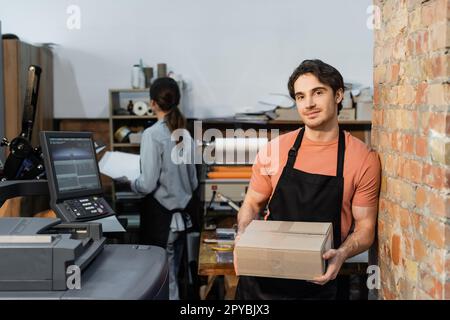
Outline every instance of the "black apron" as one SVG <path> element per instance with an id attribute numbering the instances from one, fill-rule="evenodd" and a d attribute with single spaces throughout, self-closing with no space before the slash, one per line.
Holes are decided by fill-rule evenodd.
<path id="1" fill-rule="evenodd" d="M 165 249 L 167 246 L 167 242 L 169 234 L 170 226 L 172 219 L 173 213 L 180 212 L 184 219 L 184 215 L 189 213 L 184 209 L 178 209 L 168 210 L 154 198 L 153 194 L 149 194 L 141 201 L 140 214 L 139 244 L 159 246 Z"/>
<path id="2" fill-rule="evenodd" d="M 269 204 L 270 215 L 268 219 L 279 221 L 328 222 L 333 222 L 333 230 L 334 248 L 339 248 L 341 241 L 341 214 L 344 185 L 343 172 L 345 148 L 345 136 L 343 131 L 339 129 L 337 172 L 337 176 L 330 176 L 308 173 L 295 169 L 294 166 L 304 133 L 304 128 L 299 133 L 293 146 L 289 152 L 287 162 Z M 284 279 L 260 277 L 240 276 L 238 284 L 236 298 L 248 300 L 270 300 L 331 299 L 336 299 L 337 288 L 336 279 L 323 286 L 301 280 Z"/>

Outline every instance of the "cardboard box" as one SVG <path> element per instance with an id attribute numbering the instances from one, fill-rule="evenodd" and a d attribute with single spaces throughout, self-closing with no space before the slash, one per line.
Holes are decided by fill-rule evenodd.
<path id="1" fill-rule="evenodd" d="M 238 275 L 256 276 L 306 280 L 310 280 L 325 273 L 326 266 L 322 255 L 333 246 L 333 231 L 331 223 L 292 222 L 276 221 L 266 221 L 254 220 L 249 225 L 236 244 L 235 249 Z"/>

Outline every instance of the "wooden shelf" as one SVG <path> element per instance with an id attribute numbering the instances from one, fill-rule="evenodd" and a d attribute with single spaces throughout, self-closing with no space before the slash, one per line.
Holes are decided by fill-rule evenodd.
<path id="1" fill-rule="evenodd" d="M 157 117 L 155 116 L 142 116 L 124 115 L 114 115 L 113 114 L 112 119 L 117 120 L 144 120 L 153 119 L 157 119 Z"/>
<path id="2" fill-rule="evenodd" d="M 137 127 L 145 127 L 153 125 L 157 120 L 156 115 L 144 115 L 142 116 L 132 115 L 127 112 L 129 101 L 137 102 L 138 101 L 142 101 L 149 105 L 150 99 L 150 93 L 148 88 L 143 89 L 123 88 L 114 88 L 109 90 L 109 134 L 111 150 L 114 151 L 121 151 L 135 154 L 140 152 L 141 143 L 117 143 L 114 136 L 119 127 L 126 126 L 130 128 Z M 111 187 L 111 197 L 113 200 L 113 209 L 115 209 L 117 200 L 116 195 L 116 185 L 113 183 Z M 115 112 L 119 107 L 126 111 L 121 114 L 115 114 Z"/>
<path id="3" fill-rule="evenodd" d="M 138 92 L 136 93 L 145 92 L 149 92 L 149 88 L 141 89 L 136 89 L 129 88 L 125 89 L 110 89 L 109 91 L 112 93 L 130 92 Z"/>
<path id="4" fill-rule="evenodd" d="M 358 125 L 356 124 L 367 125 L 371 125 L 372 123 L 372 121 L 370 120 L 347 120 L 345 121 L 339 121 L 340 124 L 347 124 L 351 125 L 354 124 Z"/>
<path id="5" fill-rule="evenodd" d="M 301 125 L 304 123 L 299 120 L 237 120 L 232 117 L 227 117 L 223 118 L 217 118 L 195 119 L 204 123 L 215 124 L 219 124 L 238 123 L 247 124 L 268 125 L 266 124 L 275 125 Z M 372 121 L 368 120 L 343 120 L 338 122 L 339 124 L 346 125 L 371 125 Z"/>
<path id="6" fill-rule="evenodd" d="M 338 122 L 340 123 L 338 124 L 349 125 L 370 125 L 372 122 L 368 120 L 343 120 Z M 300 125 L 304 123 L 302 121 L 282 120 L 271 120 L 267 122 L 271 124 L 298 124 Z"/>

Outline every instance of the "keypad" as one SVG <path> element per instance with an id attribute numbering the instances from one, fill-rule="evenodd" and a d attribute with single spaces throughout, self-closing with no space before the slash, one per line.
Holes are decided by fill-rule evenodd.
<path id="1" fill-rule="evenodd" d="M 99 217 L 105 215 L 109 214 L 108 206 L 103 198 L 93 197 L 87 198 L 73 199 L 64 201 L 64 204 L 67 210 L 73 214 L 77 219 L 83 219 Z"/>

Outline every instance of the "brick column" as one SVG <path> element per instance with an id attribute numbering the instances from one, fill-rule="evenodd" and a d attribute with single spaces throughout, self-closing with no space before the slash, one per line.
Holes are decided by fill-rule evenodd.
<path id="1" fill-rule="evenodd" d="M 381 28 L 374 31 L 375 40 L 374 57 L 374 105 L 372 139 L 373 147 L 378 151 L 382 165 L 382 180 L 378 222 L 379 264 L 381 271 L 381 289 L 378 296 L 383 299 L 450 299 L 450 202 L 449 198 L 450 164 L 450 96 L 449 57 L 450 35 L 449 22 L 450 0 L 375 0 L 374 4 L 381 9 Z"/>

